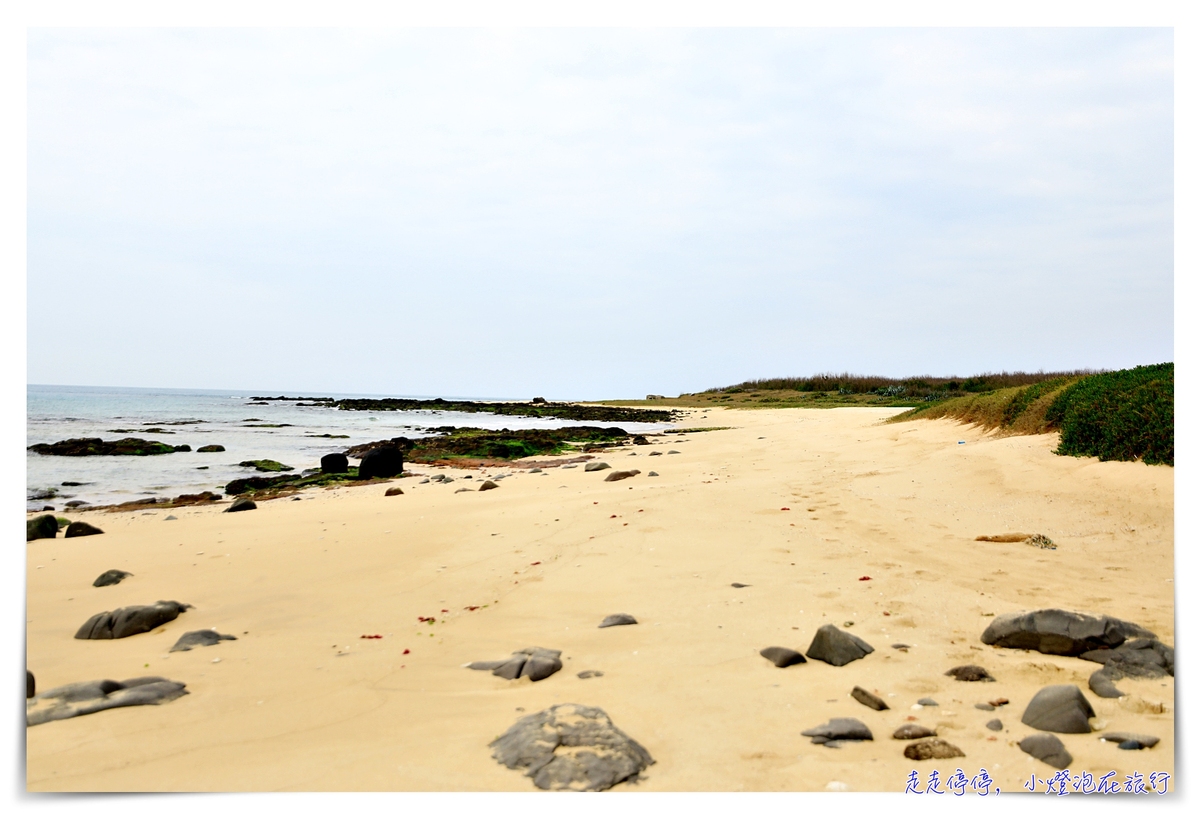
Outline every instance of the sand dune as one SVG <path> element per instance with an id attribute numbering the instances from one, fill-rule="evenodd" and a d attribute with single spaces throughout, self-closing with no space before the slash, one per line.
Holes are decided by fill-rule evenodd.
<path id="1" fill-rule="evenodd" d="M 487 745 L 522 716 L 567 701 L 601 708 L 657 761 L 629 791 L 822 791 L 838 782 L 850 791 L 903 791 L 909 771 L 977 774 L 981 767 L 1005 791 L 1055 771 L 1014 746 L 1033 731 L 1019 722 L 1025 703 L 1045 684 L 1086 684 L 1097 665 L 1082 660 L 986 647 L 978 639 L 994 614 L 1049 607 L 1108 614 L 1138 623 L 1174 645 L 1173 468 L 1054 456 L 1055 436 L 992 438 L 948 421 L 881 424 L 892 409 L 713 411 L 695 412 L 686 425 L 732 426 L 603 455 L 615 469 L 639 468 L 642 474 L 616 483 L 581 468 L 514 474 L 490 492 L 456 493 L 476 480 L 440 484 L 400 479 L 405 495 L 385 498 L 383 485 L 315 491 L 234 515 L 212 507 L 163 512 L 73 514 L 106 530 L 102 536 L 28 543 L 28 663 L 41 689 L 92 679 L 159 675 L 186 683 L 191 694 L 162 706 L 116 709 L 28 728 L 27 781 L 30 791 L 533 790 L 529 779 L 496 763 Z M 1106 729 L 1150 733 L 1163 739 L 1152 750 L 1121 751 L 1091 735 L 1063 735 L 1074 773 L 1174 773 L 1174 679 L 1119 681 L 1125 700 L 1090 699 Z M 95 612 L 164 599 L 196 606 L 152 633 L 111 641 L 74 640 L 76 629 Z M 869 641 L 875 653 L 842 668 L 816 662 L 778 669 L 757 653 L 771 644 L 805 651 L 818 627 L 830 622 Z M 542 682 L 510 681 L 461 667 L 533 645 L 562 650 L 564 669 Z M 964 751 L 965 759 L 912 762 L 890 734 L 912 716 Z M 868 724 L 876 740 L 831 749 L 811 744 L 800 731 L 844 715 Z M 203 627 L 237 635 L 237 641 L 168 654 L 180 634 Z M 975 540 L 1010 532 L 1043 534 L 1058 548 Z M 944 671 L 968 663 L 983 665 L 995 683 L 956 682 Z M 876 713 L 849 697 L 856 684 L 882 697 L 892 709 Z M 111 567 L 134 573 L 117 586 L 93 588 L 92 579 Z M 640 624 L 599 629 L 605 615 L 631 613 Z M 988 713 L 973 705 L 1000 696 L 1012 703 Z M 938 708 L 911 709 L 922 696 L 938 700 Z M 997 716 L 1005 726 L 998 734 L 983 726 Z"/>

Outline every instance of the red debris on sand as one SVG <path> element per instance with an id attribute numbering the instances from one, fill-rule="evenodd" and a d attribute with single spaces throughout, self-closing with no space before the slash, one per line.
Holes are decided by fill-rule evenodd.
<path id="1" fill-rule="evenodd" d="M 449 609 L 441 609 L 441 612 L 444 613 L 448 613 L 449 611 Z"/>
<path id="2" fill-rule="evenodd" d="M 360 636 L 360 638 L 365 639 L 381 639 L 384 637 L 380 634 L 370 635 L 365 634 Z"/>
<path id="3" fill-rule="evenodd" d="M 911 715 L 906 717 L 906 721 L 916 721 L 918 717 L 912 716 Z"/>
<path id="4" fill-rule="evenodd" d="M 865 575 L 861 577 L 860 576 L 859 581 L 866 581 L 871 580 L 871 577 Z"/>
<path id="5" fill-rule="evenodd" d="M 464 610 L 473 611 L 479 609 L 480 606 L 467 606 Z"/>
<path id="6" fill-rule="evenodd" d="M 781 511 L 789 511 L 792 510 L 788 507 L 783 507 L 782 506 Z"/>
<path id="7" fill-rule="evenodd" d="M 408 649 L 404 649 L 402 655 L 406 655 L 410 653 L 410 650 Z"/>
<path id="8" fill-rule="evenodd" d="M 883 614 L 885 616 L 890 616 L 890 612 L 886 611 L 884 611 Z"/>
<path id="9" fill-rule="evenodd" d="M 435 623 L 435 618 L 429 617 L 418 616 L 417 619 L 421 622 Z"/>
<path id="10" fill-rule="evenodd" d="M 987 702 L 994 707 L 999 707 L 1008 704 L 1010 701 L 1006 698 L 998 698 Z"/>
<path id="11" fill-rule="evenodd" d="M 531 566 L 535 566 L 541 564 L 541 562 L 540 561 L 536 561 L 532 563 L 531 562 Z"/>
<path id="12" fill-rule="evenodd" d="M 615 515 L 610 515 L 610 519 L 615 518 L 617 518 L 617 515 L 613 514 Z"/>

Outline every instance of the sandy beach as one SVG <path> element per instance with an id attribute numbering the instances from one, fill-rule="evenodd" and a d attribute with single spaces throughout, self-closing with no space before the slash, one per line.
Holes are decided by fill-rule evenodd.
<path id="1" fill-rule="evenodd" d="M 1056 435 L 995 437 L 947 420 L 882 423 L 895 409 L 755 410 L 694 410 L 680 426 L 729 426 L 724 430 L 674 435 L 598 455 L 615 469 L 641 469 L 640 475 L 614 483 L 580 467 L 513 474 L 491 492 L 458 492 L 479 480 L 420 484 L 423 475 L 456 470 L 413 465 L 415 477 L 260 502 L 257 511 L 225 515 L 221 506 L 142 512 L 69 514 L 103 528 L 104 535 L 27 543 L 27 656 L 40 690 L 78 681 L 157 675 L 185 683 L 190 694 L 164 705 L 115 709 L 27 728 L 27 787 L 32 791 L 534 791 L 531 780 L 493 760 L 488 744 L 521 717 L 568 701 L 601 708 L 656 760 L 639 782 L 618 784 L 613 791 L 903 791 L 910 772 L 986 772 L 1003 791 L 1055 772 L 1015 746 L 1034 731 L 1019 721 L 1026 704 L 1046 684 L 1076 684 L 1087 694 L 1100 728 L 1158 735 L 1154 748 L 1130 753 L 1091 735 L 1061 735 L 1077 773 L 1174 773 L 1175 679 L 1122 679 L 1123 699 L 1100 699 L 1088 691 L 1087 677 L 1100 666 L 1081 659 L 985 646 L 979 637 L 995 615 L 1047 607 L 1134 621 L 1174 646 L 1174 470 L 1170 467 L 1055 456 Z M 156 631 L 117 640 L 75 640 L 76 629 L 98 612 L 171 599 L 196 606 Z M 804 651 L 824 623 L 866 639 L 875 652 L 840 668 L 817 661 L 778 669 L 758 653 L 773 644 Z M 506 680 L 462 666 L 535 645 L 562 651 L 563 670 L 542 681 Z M 963 751 L 963 758 L 911 762 L 891 733 L 911 716 Z M 875 740 L 822 748 L 800 734 L 835 717 L 859 718 Z M 211 647 L 167 653 L 180 635 L 205 627 L 238 637 Z M 975 539 L 1012 532 L 1046 535 L 1057 549 Z M 996 682 L 958 682 L 944 672 L 964 663 L 983 665 Z M 891 709 L 875 712 L 849 696 L 855 685 L 879 695 Z M 117 586 L 95 588 L 92 580 L 113 567 L 134 574 Z M 612 613 L 631 613 L 638 625 L 599 629 Z M 974 706 L 1000 697 L 1011 702 L 990 712 Z M 939 706 L 913 708 L 925 696 Z"/>

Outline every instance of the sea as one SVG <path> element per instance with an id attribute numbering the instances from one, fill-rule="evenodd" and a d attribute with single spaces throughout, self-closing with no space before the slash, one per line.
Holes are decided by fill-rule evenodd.
<path id="1" fill-rule="evenodd" d="M 129 388 L 49 385 L 27 385 L 27 446 L 76 438 L 118 439 L 132 436 L 173 445 L 188 444 L 193 451 L 149 456 L 53 456 L 27 452 L 27 510 L 38 511 L 49 505 L 62 512 L 66 502 L 79 501 L 88 505 L 109 505 L 151 497 L 166 498 L 205 491 L 223 492 L 223 486 L 233 479 L 261 474 L 252 468 L 237 465 L 244 460 L 271 459 L 295 468 L 295 472 L 318 467 L 321 456 L 363 443 L 402 436 L 414 439 L 430 435 L 429 428 L 444 426 L 502 429 L 554 428 L 571 425 L 610 426 L 614 423 L 443 411 L 353 411 L 321 406 L 297 406 L 290 400 L 250 406 L 254 395 L 280 395 L 279 391 Z M 407 395 L 340 394 L 288 392 L 293 396 L 345 398 L 416 397 Z M 670 429 L 670 423 L 619 423 L 632 434 Z M 195 450 L 210 444 L 224 445 L 224 452 L 200 453 Z M 457 400 L 496 400 L 488 398 L 449 398 Z M 324 438 L 320 435 L 346 435 L 338 438 Z"/>

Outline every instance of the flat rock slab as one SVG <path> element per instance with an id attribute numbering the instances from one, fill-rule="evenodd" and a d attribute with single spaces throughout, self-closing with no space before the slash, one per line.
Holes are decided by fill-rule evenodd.
<path id="1" fill-rule="evenodd" d="M 808 658 L 823 661 L 835 666 L 843 666 L 853 661 L 860 659 L 874 651 L 873 647 L 857 636 L 843 631 L 831 624 L 825 624 L 818 629 L 806 653 Z"/>
<path id="2" fill-rule="evenodd" d="M 966 756 L 959 748 L 940 738 L 927 738 L 908 745 L 904 750 L 904 757 L 914 760 L 944 759 Z"/>
<path id="3" fill-rule="evenodd" d="M 187 694 L 184 683 L 171 681 L 161 677 L 141 677 L 123 681 L 101 680 L 70 684 L 46 691 L 27 700 L 27 727 L 51 721 L 65 719 L 118 707 L 167 703 Z"/>
<path id="4" fill-rule="evenodd" d="M 586 464 L 584 468 L 585 472 L 590 472 L 602 470 L 610 468 L 609 464 L 602 462 L 593 462 Z"/>
<path id="5" fill-rule="evenodd" d="M 1152 735 L 1120 731 L 1105 732 L 1100 736 L 1101 740 L 1114 743 L 1121 744 L 1128 742 L 1135 742 L 1145 748 L 1152 748 L 1161 740 L 1157 737 Z"/>
<path id="6" fill-rule="evenodd" d="M 133 576 L 130 572 L 123 571 L 118 569 L 110 569 L 102 574 L 94 580 L 93 587 L 104 587 L 118 584 L 125 578 Z"/>
<path id="7" fill-rule="evenodd" d="M 994 682 L 995 680 L 985 669 L 977 665 L 965 665 L 952 668 L 944 674 L 952 677 L 959 681 L 969 682 L 984 681 Z"/>
<path id="8" fill-rule="evenodd" d="M 493 675 L 510 680 L 526 677 L 535 682 L 549 677 L 562 668 L 561 651 L 536 647 L 532 647 L 516 651 L 507 659 L 491 661 L 476 661 L 465 666 L 471 670 L 491 670 Z"/>
<path id="9" fill-rule="evenodd" d="M 805 657 L 799 652 L 789 648 L 778 646 L 771 646 L 761 650 L 760 655 L 772 662 L 776 667 L 783 668 L 802 663 L 806 663 Z"/>
<path id="10" fill-rule="evenodd" d="M 538 788 L 545 790 L 598 791 L 607 790 L 619 782 L 636 780 L 643 771 L 655 762 L 646 749 L 615 726 L 603 709 L 576 704 L 561 704 L 522 718 L 489 745 L 496 760 L 510 769 L 522 769 Z"/>
<path id="11" fill-rule="evenodd" d="M 1057 609 L 1045 609 L 1036 611 L 1005 614 L 994 618 L 980 637 L 985 644 L 1008 648 L 1035 650 L 1044 654 L 1076 656 L 1097 649 L 1118 647 L 1128 639 L 1141 638 L 1154 639 L 1156 635 L 1135 624 L 1108 616 L 1096 616 Z"/>
<path id="12" fill-rule="evenodd" d="M 630 625 L 638 624 L 637 620 L 631 615 L 624 613 L 608 615 L 598 626 L 598 628 L 606 628 L 615 626 Z"/>
<path id="13" fill-rule="evenodd" d="M 177 618 L 179 614 L 191 608 L 191 605 L 177 602 L 161 600 L 151 606 L 132 606 L 94 615 L 75 634 L 75 639 L 117 639 L 151 631 L 160 626 Z"/>
<path id="14" fill-rule="evenodd" d="M 859 686 L 855 686 L 851 692 L 852 698 L 864 705 L 876 711 L 881 711 L 890 709 L 888 705 L 882 699 Z"/>
<path id="15" fill-rule="evenodd" d="M 1047 733 L 1040 733 L 1025 738 L 1018 743 L 1018 747 L 1023 751 L 1057 769 L 1066 769 L 1071 765 L 1073 758 L 1058 737 Z"/>
<path id="16" fill-rule="evenodd" d="M 64 531 L 64 538 L 69 538 L 98 535 L 104 533 L 101 529 L 82 521 L 76 521 L 69 524 Z"/>
<path id="17" fill-rule="evenodd" d="M 842 741 L 873 741 L 873 735 L 867 726 L 857 719 L 849 718 L 835 718 L 817 727 L 802 731 L 801 735 L 812 738 L 812 744 L 822 744 L 835 747 Z"/>
<path id="18" fill-rule="evenodd" d="M 893 739 L 904 740 L 911 740 L 930 737 L 936 737 L 936 730 L 917 724 L 905 724 L 898 728 L 893 734 Z"/>
<path id="19" fill-rule="evenodd" d="M 1045 686 L 1031 700 L 1021 719 L 1023 723 L 1038 730 L 1061 733 L 1090 733 L 1091 729 L 1088 719 L 1095 716 L 1094 711 L 1084 695 L 1075 684 Z"/>
<path id="20" fill-rule="evenodd" d="M 1145 678 L 1161 678 L 1167 675 L 1174 676 L 1174 649 L 1156 639 L 1146 638 L 1131 639 L 1114 649 L 1098 649 L 1080 654 L 1080 658 L 1090 661 L 1104 664 L 1106 672 L 1115 681 L 1127 676 Z"/>
<path id="21" fill-rule="evenodd" d="M 221 634 L 214 630 L 207 629 L 184 633 L 168 652 L 187 651 L 197 647 L 213 646 L 224 640 L 236 640 L 237 636 Z"/>

